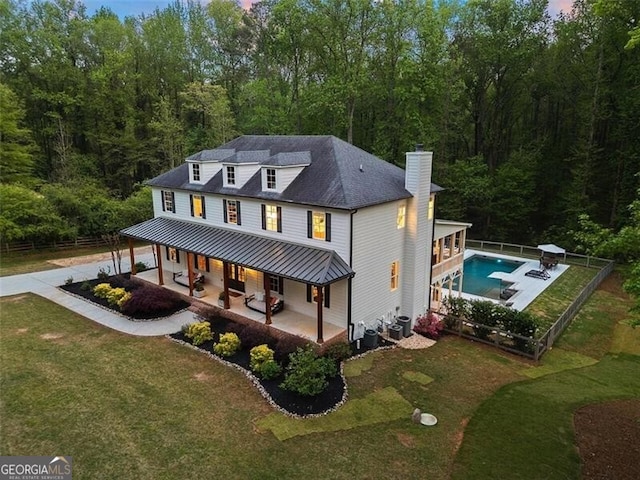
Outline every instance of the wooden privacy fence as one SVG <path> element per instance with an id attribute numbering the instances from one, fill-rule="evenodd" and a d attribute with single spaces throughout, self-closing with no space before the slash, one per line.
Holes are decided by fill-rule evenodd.
<path id="1" fill-rule="evenodd" d="M 503 330 L 494 326 L 488 326 L 465 319 L 445 315 L 445 331 L 470 339 L 494 346 L 503 350 L 530 358 L 536 361 L 553 345 L 555 341 L 569 324 L 589 297 L 613 270 L 615 264 L 612 260 L 570 253 L 566 253 L 562 256 L 565 264 L 601 269 L 583 289 L 580 293 L 551 326 L 551 327 L 538 338 L 526 337 Z M 540 252 L 536 247 L 494 242 L 471 240 L 466 240 L 467 247 L 488 252 L 496 252 L 534 258 L 539 258 Z M 441 315 L 441 312 L 433 312 Z"/>
<path id="2" fill-rule="evenodd" d="M 2 243 L 1 250 L 7 253 L 49 248 L 60 249 L 91 247 L 98 247 L 107 245 L 101 237 L 79 237 L 72 240 L 65 240 L 42 242 L 26 241 L 28 242 L 16 242 Z"/>

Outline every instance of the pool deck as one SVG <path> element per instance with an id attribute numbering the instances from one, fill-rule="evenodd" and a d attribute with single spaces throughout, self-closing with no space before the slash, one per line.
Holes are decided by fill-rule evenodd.
<path id="1" fill-rule="evenodd" d="M 464 258 L 466 259 L 474 255 L 524 262 L 525 263 L 509 274 L 510 279 L 514 281 L 513 285 L 506 285 L 506 281 L 503 288 L 512 288 L 518 291 L 507 300 L 498 300 L 469 294 L 462 292 L 462 297 L 471 300 L 487 300 L 504 305 L 508 304 L 513 308 L 517 310 L 522 310 L 526 307 L 570 267 L 564 264 L 559 264 L 554 268 L 548 271 L 550 278 L 545 280 L 524 275 L 531 270 L 540 270 L 540 265 L 539 260 L 535 260 L 489 252 L 466 249 Z M 453 295 L 457 295 L 456 291 Z"/>

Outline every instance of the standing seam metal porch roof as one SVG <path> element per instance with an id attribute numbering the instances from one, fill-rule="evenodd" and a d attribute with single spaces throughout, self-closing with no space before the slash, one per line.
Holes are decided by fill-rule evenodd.
<path id="1" fill-rule="evenodd" d="M 120 230 L 122 235 L 150 242 L 169 246 L 178 249 L 240 265 L 274 275 L 313 285 L 323 286 L 356 275 L 337 253 L 331 250 L 321 249 L 240 232 L 232 230 L 162 217 L 157 217 L 142 223 Z"/>

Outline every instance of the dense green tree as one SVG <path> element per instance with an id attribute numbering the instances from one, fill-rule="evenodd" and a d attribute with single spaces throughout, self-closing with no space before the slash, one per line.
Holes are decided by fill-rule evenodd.
<path id="1" fill-rule="evenodd" d="M 24 112 L 19 103 L 18 97 L 7 86 L 0 83 L 0 182 L 25 182 L 32 178 L 33 162 L 32 152 L 35 146 L 32 139 L 30 130 L 23 127 Z"/>

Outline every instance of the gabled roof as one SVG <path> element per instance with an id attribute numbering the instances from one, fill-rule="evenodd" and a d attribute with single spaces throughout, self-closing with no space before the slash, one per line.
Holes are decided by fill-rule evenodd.
<path id="1" fill-rule="evenodd" d="M 161 217 L 157 217 L 142 223 L 120 230 L 123 235 L 141 240 L 163 245 L 221 260 L 297 281 L 318 286 L 324 286 L 354 275 L 353 271 L 335 251 L 311 247 L 229 229 Z"/>
<path id="2" fill-rule="evenodd" d="M 178 189 L 193 190 L 208 193 L 232 195 L 350 210 L 411 197 L 410 193 L 405 189 L 405 175 L 404 170 L 333 136 L 241 136 L 213 150 L 207 150 L 191 156 L 186 160 L 219 161 L 227 162 L 229 158 L 242 152 L 269 151 L 270 156 L 260 164 L 287 166 L 303 160 L 310 162 L 282 193 L 263 192 L 259 171 L 240 188 L 232 189 L 223 187 L 222 172 L 218 172 L 213 178 L 203 185 L 189 183 L 188 167 L 186 163 L 149 181 L 151 186 Z M 439 191 L 439 187 L 432 184 L 432 192 Z"/>

